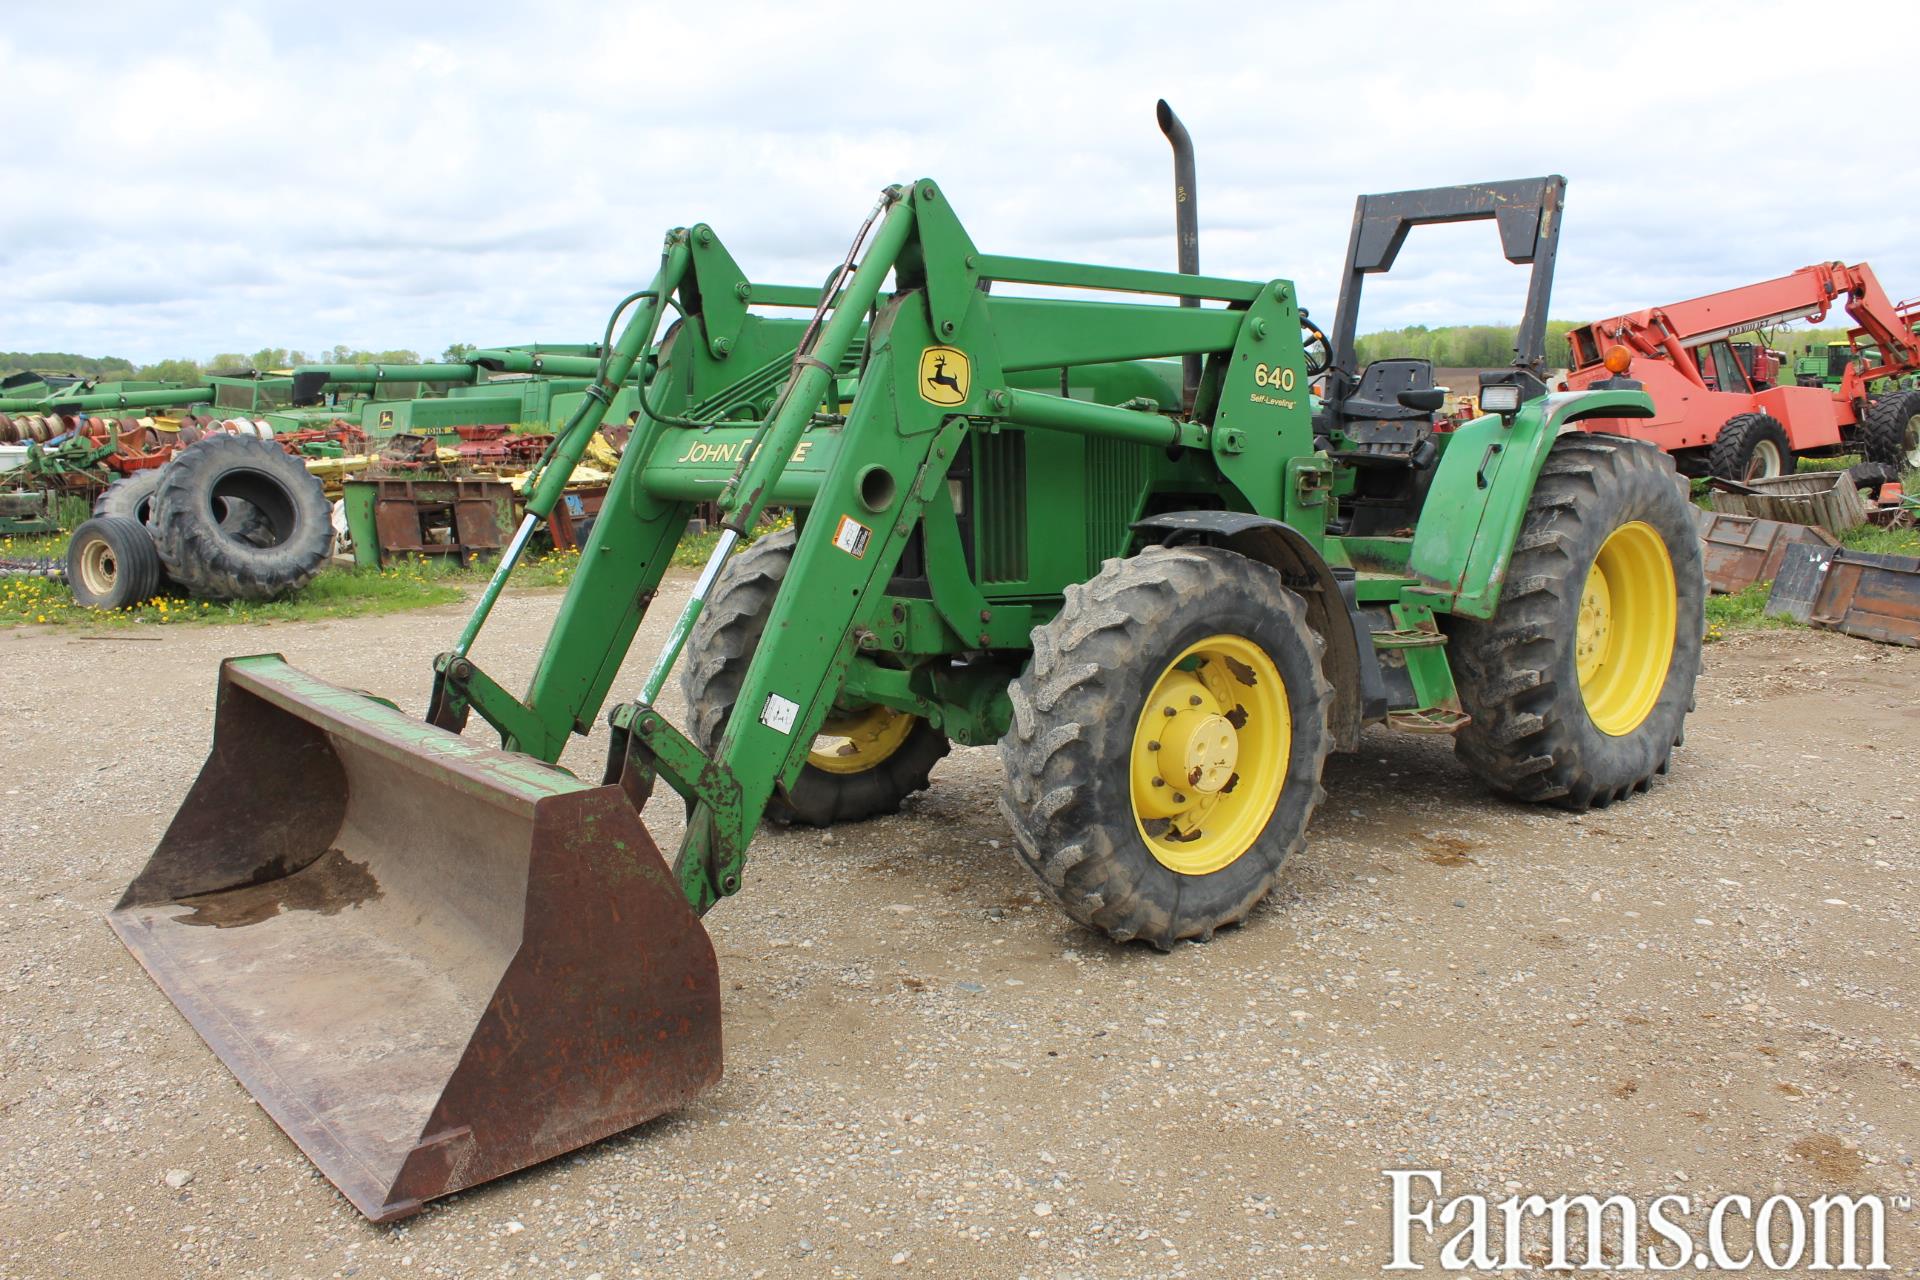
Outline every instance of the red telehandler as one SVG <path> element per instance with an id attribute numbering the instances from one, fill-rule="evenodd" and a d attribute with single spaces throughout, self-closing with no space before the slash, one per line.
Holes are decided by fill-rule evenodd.
<path id="1" fill-rule="evenodd" d="M 1852 266 L 1836 262 L 1808 266 L 1776 279 L 1601 321 L 1570 331 L 1571 369 L 1564 388 L 1579 391 L 1629 378 L 1643 384 L 1657 407 L 1652 419 L 1582 421 L 1584 429 L 1648 440 L 1673 455 L 1682 473 L 1743 481 L 1793 472 L 1797 457 L 1857 453 L 1870 462 L 1902 469 L 1920 467 L 1920 391 L 1900 391 L 1873 399 L 1867 389 L 1877 381 L 1920 370 L 1920 300 L 1893 304 L 1866 263 Z M 1731 342 L 1733 336 L 1796 320 L 1821 321 L 1838 302 L 1853 320 L 1850 345 L 1864 357 L 1849 362 L 1838 388 L 1781 384 L 1779 362 L 1756 344 Z"/>

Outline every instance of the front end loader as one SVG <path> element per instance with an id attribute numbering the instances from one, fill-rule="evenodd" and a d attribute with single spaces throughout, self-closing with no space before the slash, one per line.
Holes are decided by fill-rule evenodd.
<path id="1" fill-rule="evenodd" d="M 1008 776 L 1001 802 L 1021 856 L 1067 915 L 1114 938 L 1167 948 L 1244 920 L 1305 838 L 1329 750 L 1353 748 L 1367 724 L 1455 736 L 1462 760 L 1501 793 L 1581 809 L 1631 795 L 1668 768 L 1698 669 L 1702 592 L 1697 537 L 1670 465 L 1654 450 L 1575 429 L 1580 418 L 1648 413 L 1634 389 L 1548 395 L 1525 363 L 1481 389 L 1490 414 L 1449 433 L 1432 429 L 1438 398 L 1400 371 L 1345 368 L 1360 277 L 1386 268 L 1412 225 L 1497 218 L 1508 258 L 1550 270 L 1558 178 L 1363 199 L 1334 341 L 1311 324 L 1293 285 L 1002 256 L 979 250 L 934 181 L 891 186 L 822 291 L 749 283 L 707 226 L 677 231 L 594 385 L 600 407 L 639 365 L 643 411 L 524 696 L 489 677 L 472 650 L 505 577 L 598 419 L 590 406 L 560 435 L 517 536 L 455 645 L 438 659 L 426 723 L 264 655 L 223 665 L 213 755 L 159 848 L 110 918 L 123 940 L 263 1105 L 361 1211 L 379 1220 L 659 1115 L 711 1084 L 721 1072 L 716 960 L 698 916 L 741 889 L 760 820 L 841 822 L 896 809 L 952 743 L 1000 745 Z M 609 756 L 597 786 L 554 767 L 565 743 L 594 725 L 695 505 L 723 510 L 719 540 L 643 684 L 609 710 Z M 686 835 L 668 863 L 638 816 L 663 787 L 687 806 Z M 656 706 L 677 671 L 691 720 L 676 726 Z M 773 507 L 792 510 L 793 528 L 748 539 Z M 500 736 L 497 750 L 460 735 L 475 715 Z M 812 307 L 810 319 L 765 317 L 766 304 Z M 671 302 L 683 317 L 655 344 L 657 321 Z"/>

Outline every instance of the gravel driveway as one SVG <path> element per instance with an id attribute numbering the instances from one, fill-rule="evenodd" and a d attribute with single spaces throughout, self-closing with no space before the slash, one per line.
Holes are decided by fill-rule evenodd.
<path id="1" fill-rule="evenodd" d="M 993 807 L 1001 772 L 994 749 L 956 750 L 903 815 L 830 832 L 764 830 L 741 893 L 707 918 L 721 960 L 728 1061 L 723 1083 L 680 1114 L 448 1201 L 395 1228 L 363 1222 L 256 1106 L 117 943 L 101 917 L 153 847 L 206 753 L 218 656 L 276 650 L 325 677 L 424 706 L 429 657 L 452 639 L 458 608 L 384 617 L 294 625 L 1 633 L 7 820 L 0 830 L 0 1276 L 846 1275 L 1363 1276 L 1387 1261 L 1386 1167 L 1439 1167 L 1452 1191 L 1791 1192 L 1920 1190 L 1920 840 L 1920 654 L 1812 632 L 1749 634 L 1712 646 L 1684 751 L 1650 795 L 1581 817 L 1494 801 L 1455 764 L 1447 743 L 1375 731 L 1329 769 L 1327 802 L 1276 896 L 1242 928 L 1165 956 L 1093 937 L 1042 904 Z M 509 596 L 475 656 L 512 686 L 525 680 L 559 596 Z M 670 581 L 616 690 L 632 693 L 689 578 Z M 1920 1269 L 1920 1213 L 1894 1214 L 1888 1249 L 1897 1274 Z M 647 817 L 664 850 L 679 838 L 678 805 L 656 802 Z M 605 729 L 569 752 L 576 770 L 597 771 Z"/>

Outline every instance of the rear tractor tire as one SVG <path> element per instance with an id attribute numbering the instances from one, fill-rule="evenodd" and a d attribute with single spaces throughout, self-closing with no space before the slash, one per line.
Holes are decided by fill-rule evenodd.
<path id="1" fill-rule="evenodd" d="M 1009 688 L 1014 718 L 1000 744 L 1006 777 L 1000 805 L 1015 834 L 1019 854 L 1068 916 L 1119 941 L 1141 939 L 1165 951 L 1180 939 L 1208 939 L 1217 929 L 1240 922 L 1272 888 L 1286 859 L 1300 847 L 1322 790 L 1331 691 L 1320 668 L 1320 643 L 1307 624 L 1304 605 L 1274 568 L 1222 549 L 1152 547 L 1129 559 L 1109 561 L 1091 581 L 1068 587 L 1062 611 L 1035 632 L 1029 667 Z"/>
<path id="2" fill-rule="evenodd" d="M 1735 415 L 1725 423 L 1709 452 L 1708 471 L 1711 476 L 1742 482 L 1793 474 L 1798 465 L 1784 427 L 1771 415 L 1756 412 Z"/>
<path id="3" fill-rule="evenodd" d="M 115 516 L 132 519 L 155 532 L 155 497 L 167 471 L 165 465 L 133 472 L 110 483 L 95 501 L 93 514 L 97 516 Z M 273 528 L 252 504 L 241 498 L 223 497 L 219 504 L 221 512 L 220 527 L 226 532 L 254 546 L 271 546 L 273 541 Z"/>
<path id="4" fill-rule="evenodd" d="M 1893 467 L 1902 472 L 1920 469 L 1920 390 L 1908 390 L 1885 395 L 1872 403 L 1865 416 L 1859 433 L 1861 453 L 1865 461 Z"/>
<path id="5" fill-rule="evenodd" d="M 859 708 L 836 708 L 824 725 L 794 786 L 770 799 L 766 814 L 776 821 L 823 827 L 897 812 L 906 796 L 929 787 L 931 770 L 951 749 L 947 736 L 919 717 L 878 705 Z M 688 644 L 681 684 L 689 707 L 694 740 L 710 753 L 717 750 L 795 548 L 796 531 L 788 528 L 765 536 L 731 559 L 720 576 Z"/>
<path id="6" fill-rule="evenodd" d="M 165 466 L 153 503 L 153 530 L 168 574 L 194 594 L 216 599 L 263 600 L 283 595 L 305 586 L 323 568 L 332 548 L 331 510 L 319 480 L 271 440 L 216 434 L 184 450 Z"/>
<path id="7" fill-rule="evenodd" d="M 87 607 L 106 610 L 130 608 L 147 602 L 157 594 L 162 580 L 160 561 L 153 540 L 143 525 L 124 516 L 96 516 L 82 523 L 72 534 L 67 551 L 67 577 L 77 603 Z"/>
<path id="8" fill-rule="evenodd" d="M 1503 795 L 1582 811 L 1647 789 L 1653 777 L 1666 772 L 1692 706 L 1701 653 L 1705 591 L 1700 544 L 1691 508 L 1675 485 L 1670 458 L 1649 447 L 1613 436 L 1575 433 L 1557 439 L 1532 494 L 1497 611 L 1489 620 L 1453 619 L 1448 643 L 1463 707 L 1472 718 L 1456 735 L 1456 753 L 1471 771 Z"/>
<path id="9" fill-rule="evenodd" d="M 94 516 L 113 516 L 132 520 L 146 527 L 152 526 L 153 499 L 160 482 L 164 468 L 149 468 L 133 472 L 111 482 L 101 493 L 94 503 L 93 512 Z"/>

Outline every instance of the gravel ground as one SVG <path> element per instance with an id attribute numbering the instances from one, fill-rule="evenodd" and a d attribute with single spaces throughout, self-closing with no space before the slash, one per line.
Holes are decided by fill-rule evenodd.
<path id="1" fill-rule="evenodd" d="M 1042 905 L 996 814 L 997 752 L 957 749 L 903 815 L 832 832 L 763 831 L 742 893 L 708 917 L 723 969 L 728 1063 L 723 1083 L 681 1113 L 379 1228 L 363 1222 L 256 1106 L 117 943 L 100 917 L 153 847 L 207 750 L 217 656 L 275 649 L 323 676 L 424 706 L 428 657 L 450 640 L 458 609 L 378 619 L 83 635 L 67 629 L 3 633 L 8 818 L 0 838 L 0 1276 L 835 1275 L 1357 1276 L 1387 1260 L 1386 1167 L 1439 1167 L 1454 1190 L 1739 1193 L 1920 1190 L 1920 858 L 1911 817 L 1920 812 L 1920 654 L 1810 632 L 1744 635 L 1712 647 L 1684 752 L 1652 794 L 1584 818 L 1493 801 L 1455 763 L 1446 743 L 1379 732 L 1329 766 L 1328 801 L 1279 892 L 1245 927 L 1167 955 L 1108 945 Z M 525 678 L 559 597 L 510 597 L 476 656 L 510 684 Z M 1897 1273 L 1920 1274 L 1920 1212 L 1893 1216 L 1889 1251 Z M 618 688 L 632 690 L 687 580 L 669 585 Z M 658 802 L 647 817 L 664 849 L 678 839 L 677 806 Z M 604 729 L 568 755 L 577 770 L 597 770 Z"/>

